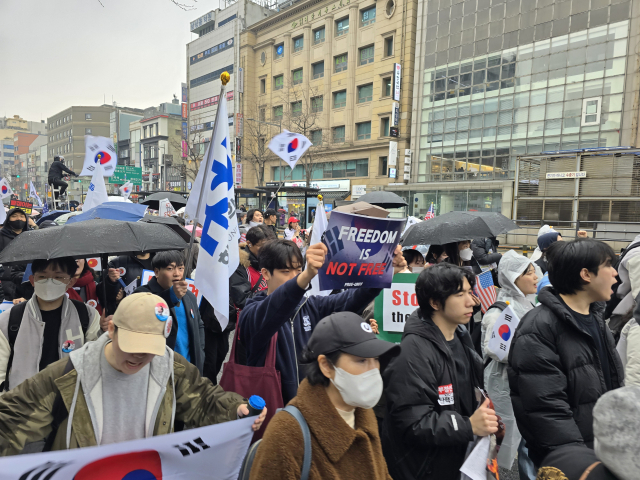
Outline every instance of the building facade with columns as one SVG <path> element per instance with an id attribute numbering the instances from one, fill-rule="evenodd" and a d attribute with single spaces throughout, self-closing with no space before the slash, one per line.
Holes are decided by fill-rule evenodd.
<path id="1" fill-rule="evenodd" d="M 378 189 L 404 180 L 405 149 L 410 149 L 410 133 L 417 2 L 412 0 L 335 0 L 327 1 L 307 0 L 294 3 L 247 29 L 241 36 L 239 64 L 245 71 L 244 93 L 238 95 L 244 123 L 240 160 L 243 168 L 243 187 L 249 187 L 274 182 L 305 181 L 346 180 L 348 192 Z M 284 129 L 305 134 L 314 145 L 293 170 L 267 151 L 269 140 Z M 389 158 L 392 141 L 392 158 L 397 151 L 396 164 Z M 390 179 L 390 172 L 397 175 Z"/>

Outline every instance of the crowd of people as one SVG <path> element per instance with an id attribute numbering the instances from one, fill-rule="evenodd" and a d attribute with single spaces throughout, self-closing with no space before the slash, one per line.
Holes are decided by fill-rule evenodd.
<path id="1" fill-rule="evenodd" d="M 239 265 L 229 279 L 229 322 L 223 329 L 209 301 L 198 301 L 185 280 L 185 269 L 192 270 L 184 251 L 141 252 L 112 258 L 99 274 L 84 259 L 62 258 L 36 260 L 27 266 L 2 266 L 0 294 L 15 306 L 0 314 L 0 456 L 103 445 L 230 421 L 251 414 L 245 398 L 218 385 L 233 341 L 235 362 L 258 370 L 273 360 L 279 376 L 277 396 L 282 405 L 268 405 L 256 417 L 252 427 L 262 439 L 249 466 L 251 479 L 298 479 L 308 467 L 308 479 L 465 479 L 460 469 L 479 438 L 490 436 L 497 442 L 497 465 L 509 470 L 517 463 L 520 480 L 640 479 L 640 323 L 640 248 L 640 235 L 618 257 L 608 244 L 587 238 L 566 241 L 548 225 L 539 231 L 538 248 L 532 259 L 514 250 L 499 251 L 496 237 L 451 242 L 441 245 L 397 246 L 393 256 L 393 273 L 416 272 L 415 291 L 418 307 L 407 319 L 399 345 L 378 339 L 378 324 L 369 313 L 382 288 L 359 288 L 335 291 L 328 295 L 309 295 L 310 284 L 327 259 L 327 247 L 322 243 L 310 244 L 294 214 L 281 224 L 281 212 L 239 209 Z M 510 334 L 508 356 L 498 355 L 491 345 L 494 328 L 508 306 L 519 319 L 519 326 Z M 24 210 L 13 208 L 0 231 L 0 251 L 32 227 Z M 474 288 L 485 271 L 491 271 L 497 291 L 496 302 L 484 310 Z M 311 465 L 305 466 L 305 437 L 297 419 L 276 407 L 294 406 L 310 428 Z M 154 276 L 145 284 L 142 270 L 153 270 Z"/>

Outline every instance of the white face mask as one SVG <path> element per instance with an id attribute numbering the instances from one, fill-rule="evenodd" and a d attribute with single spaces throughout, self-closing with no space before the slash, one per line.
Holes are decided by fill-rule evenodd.
<path id="1" fill-rule="evenodd" d="M 34 281 L 34 288 L 36 296 L 45 301 L 52 301 L 57 299 L 64 295 L 67 289 L 67 284 L 51 278 Z"/>
<path id="2" fill-rule="evenodd" d="M 331 381 L 341 395 L 344 402 L 350 406 L 368 409 L 373 408 L 379 400 L 383 391 L 383 382 L 378 368 L 374 368 L 366 372 L 359 375 L 353 375 L 338 367 L 335 367 L 336 375 Z"/>
<path id="3" fill-rule="evenodd" d="M 465 261 L 469 261 L 473 258 L 473 253 L 471 249 L 470 248 L 466 248 L 464 249 L 459 251 L 459 255 L 462 260 Z"/>

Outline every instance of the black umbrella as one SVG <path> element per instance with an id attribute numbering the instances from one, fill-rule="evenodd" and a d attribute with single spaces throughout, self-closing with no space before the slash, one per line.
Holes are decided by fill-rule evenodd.
<path id="1" fill-rule="evenodd" d="M 149 196 L 139 203 L 146 205 L 155 210 L 159 210 L 159 201 L 167 198 L 176 210 L 187 205 L 187 200 L 181 195 L 177 194 L 173 192 L 156 192 Z"/>
<path id="2" fill-rule="evenodd" d="M 496 236 L 518 228 L 517 224 L 503 215 L 495 212 L 472 212 L 454 211 L 415 224 L 408 229 L 403 238 L 402 246 L 417 245 L 442 245 L 448 243 Z"/>
<path id="3" fill-rule="evenodd" d="M 379 206 L 386 209 L 391 208 L 397 208 L 409 206 L 403 198 L 392 192 L 388 191 L 375 191 L 365 194 L 357 199 L 358 202 L 365 202 L 370 204 Z"/>
<path id="4" fill-rule="evenodd" d="M 175 218 L 171 217 L 163 217 L 151 215 L 146 214 L 143 218 L 138 221 L 142 222 L 149 223 L 163 224 L 170 228 L 180 235 L 186 242 L 189 242 L 191 233 L 182 226 Z"/>

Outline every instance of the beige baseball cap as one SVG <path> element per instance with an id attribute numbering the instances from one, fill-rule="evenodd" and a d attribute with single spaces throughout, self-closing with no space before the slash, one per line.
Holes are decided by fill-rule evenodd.
<path id="1" fill-rule="evenodd" d="M 161 356 L 165 355 L 166 339 L 171 331 L 173 321 L 169 307 L 165 301 L 160 297 L 151 293 L 136 293 L 126 297 L 119 305 L 113 318 L 114 325 L 118 327 L 118 344 L 120 349 L 127 353 L 147 353 Z"/>

